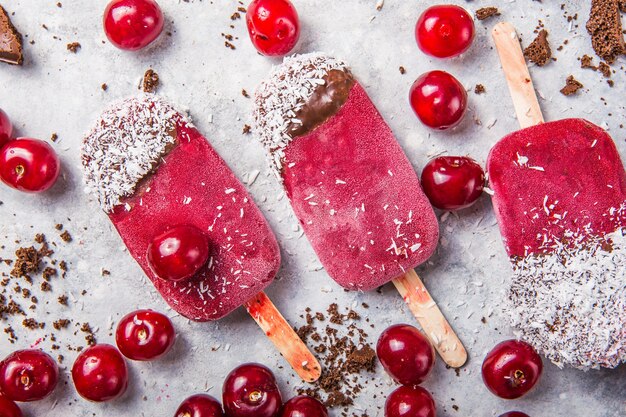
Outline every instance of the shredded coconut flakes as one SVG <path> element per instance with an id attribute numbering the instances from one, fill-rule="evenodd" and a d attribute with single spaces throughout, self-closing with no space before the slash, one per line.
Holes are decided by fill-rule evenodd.
<path id="1" fill-rule="evenodd" d="M 268 79 L 263 82 L 257 89 L 254 95 L 255 109 L 253 115 L 253 125 L 256 137 L 265 147 L 269 155 L 271 162 L 277 173 L 280 172 L 284 155 L 283 149 L 289 144 L 292 139 L 286 132 L 289 124 L 296 124 L 300 122 L 296 117 L 297 113 L 311 97 L 318 86 L 325 84 L 324 77 L 332 70 L 348 70 L 348 66 L 344 62 L 320 53 L 301 54 L 285 58 L 284 62 L 273 69 Z"/>
<path id="2" fill-rule="evenodd" d="M 186 118 L 160 97 L 150 94 L 141 94 L 140 96 L 116 102 L 103 112 L 101 116 L 83 140 L 82 151 L 82 161 L 87 192 L 96 196 L 103 210 L 110 213 L 120 203 L 122 198 L 133 194 L 138 183 L 147 175 L 154 170 L 160 160 L 176 140 L 176 123 L 191 124 Z"/>
<path id="3" fill-rule="evenodd" d="M 548 244 L 552 250 L 545 254 L 527 256 L 515 263 L 513 283 L 509 291 L 509 303 L 508 308 L 512 323 L 520 332 L 519 336 L 528 342 L 560 368 L 567 364 L 579 369 L 614 368 L 626 360 L 626 229 L 621 228 L 603 237 L 590 237 L 584 233 L 573 234 L 576 244 L 564 244 L 557 239 L 552 239 Z"/>

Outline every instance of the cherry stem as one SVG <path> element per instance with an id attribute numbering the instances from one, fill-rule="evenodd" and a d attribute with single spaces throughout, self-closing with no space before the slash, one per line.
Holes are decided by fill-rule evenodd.
<path id="1" fill-rule="evenodd" d="M 15 171 L 18 176 L 20 176 L 24 174 L 25 169 L 23 165 L 18 165 L 15 167 Z"/>
<path id="2" fill-rule="evenodd" d="M 524 372 L 518 369 L 517 371 L 516 369 L 513 375 L 512 382 L 513 387 L 518 387 L 522 385 L 525 381 L 525 376 Z"/>
<path id="3" fill-rule="evenodd" d="M 262 398 L 262 393 L 259 391 L 254 391 L 250 393 L 249 398 L 252 402 L 259 402 Z"/>

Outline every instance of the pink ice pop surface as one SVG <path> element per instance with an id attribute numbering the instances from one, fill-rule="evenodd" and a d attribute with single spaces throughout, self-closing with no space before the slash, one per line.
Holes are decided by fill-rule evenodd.
<path id="1" fill-rule="evenodd" d="M 589 122 L 581 119 L 566 119 L 524 129 L 507 136 L 494 146 L 490 153 L 487 166 L 491 187 L 494 191 L 493 204 L 508 254 L 513 257 L 550 252 L 550 245 L 545 245 L 546 241 L 567 237 L 568 232 L 581 233 L 585 236 L 603 236 L 626 225 L 626 218 L 616 210 L 626 201 L 626 175 L 614 142 L 605 131 Z"/>
<path id="2" fill-rule="evenodd" d="M 329 275 L 342 286 L 349 289 L 370 290 L 386 283 L 427 260 L 435 250 L 438 239 L 438 222 L 433 210 L 422 190 L 417 175 L 393 134 L 360 84 L 355 82 L 348 99 L 339 112 L 307 135 L 295 138 L 286 149 L 282 174 L 285 188 L 297 216 L 309 240 Z"/>
<path id="3" fill-rule="evenodd" d="M 164 159 L 154 174 L 144 181 L 132 197 L 124 199 L 109 216 L 121 236 L 129 251 L 164 298 L 175 310 L 184 316 L 197 321 L 215 320 L 223 317 L 261 291 L 273 281 L 280 264 L 280 254 L 277 242 L 264 217 L 244 187 L 224 162 L 197 130 L 179 123 L 177 134 L 177 145 Z M 206 232 L 211 246 L 209 262 L 190 282 L 174 283 L 158 278 L 149 267 L 146 255 L 148 246 L 153 238 L 171 226 L 184 224 L 193 225 Z M 124 204 L 130 204 L 131 210 L 127 211 Z"/>

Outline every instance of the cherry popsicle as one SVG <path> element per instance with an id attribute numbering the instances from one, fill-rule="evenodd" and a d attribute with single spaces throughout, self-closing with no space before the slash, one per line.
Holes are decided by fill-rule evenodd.
<path id="1" fill-rule="evenodd" d="M 467 359 L 466 351 L 413 268 L 426 261 L 436 248 L 439 230 L 435 214 L 421 188 L 417 175 L 393 134 L 361 85 L 356 81 L 345 63 L 320 52 L 287 58 L 259 87 L 255 95 L 255 131 L 268 152 L 271 164 L 282 183 L 298 219 L 321 262 L 330 276 L 339 284 L 348 290 L 371 290 L 392 280 L 428 337 L 447 364 L 454 367 L 461 367 Z"/>
<path id="2" fill-rule="evenodd" d="M 559 367 L 567 364 L 580 369 L 615 367 L 626 360 L 626 288 L 623 282 L 623 272 L 626 265 L 626 173 L 615 144 L 609 135 L 599 127 L 583 119 L 568 119 L 545 123 L 514 27 L 508 23 L 500 23 L 493 29 L 493 36 L 507 80 L 519 123 L 523 129 L 508 135 L 497 143 L 490 152 L 487 165 L 494 207 L 507 252 L 513 265 L 514 275 L 510 293 L 512 323 L 520 331 L 522 337 Z"/>
<path id="3" fill-rule="evenodd" d="M 245 188 L 206 140 L 193 126 L 187 118 L 159 96 L 143 94 L 137 98 L 128 99 L 114 104 L 102 114 L 83 142 L 82 157 L 87 190 L 97 197 L 102 208 L 108 215 L 131 254 L 170 306 L 182 315 L 195 321 L 217 320 L 243 305 L 303 380 L 310 382 L 319 379 L 322 367 L 262 290 L 274 280 L 280 264 L 280 252 L 274 235 L 262 214 Z M 165 232 L 178 229 L 183 226 L 188 230 L 195 230 L 208 241 L 208 258 L 191 279 L 177 281 L 164 279 L 157 274 L 147 252 L 154 240 Z M 166 241 L 164 253 L 189 244 L 179 238 Z"/>

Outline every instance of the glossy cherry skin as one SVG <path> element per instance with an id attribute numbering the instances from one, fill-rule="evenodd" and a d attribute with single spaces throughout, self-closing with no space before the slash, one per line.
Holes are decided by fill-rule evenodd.
<path id="1" fill-rule="evenodd" d="M 43 141 L 37 139 L 25 138 L 18 138 L 7 143 L 0 151 L 0 178 L 6 184 L 21 191 L 30 192 L 40 192 L 45 191 L 52 187 L 56 181 L 60 173 L 60 161 L 55 151 L 50 145 Z"/>
<path id="2" fill-rule="evenodd" d="M 469 157 L 442 156 L 432 159 L 424 168 L 421 175 L 421 182 L 425 193 L 433 206 L 443 210 L 457 210 L 469 207 L 476 202 L 483 192 L 485 181 L 485 175 L 481 166 Z"/>
<path id="3" fill-rule="evenodd" d="M 225 413 L 228 417 L 275 417 L 279 414 L 282 404 L 282 398 L 273 373 L 266 367 L 262 365 L 254 363 L 249 363 L 241 365 L 230 372 L 225 381 L 223 387 L 223 405 Z"/>
<path id="4" fill-rule="evenodd" d="M 116 332 L 116 343 L 121 353 L 128 358 L 132 360 L 145 361 L 153 360 L 161 357 L 167 353 L 173 346 L 176 338 L 176 334 L 172 323 L 168 317 L 160 313 L 150 310 L 138 310 L 123 317 L 119 323 Z"/>
<path id="5" fill-rule="evenodd" d="M 473 18 L 466 10 L 461 7 L 454 5 L 436 5 L 428 8 L 422 13 L 417 22 L 415 32 L 416 40 L 419 48 L 428 55 L 440 58 L 445 58 L 457 56 L 466 51 L 471 45 L 475 35 L 475 30 Z"/>
<path id="6" fill-rule="evenodd" d="M 434 401 L 431 395 L 422 387 L 401 386 L 392 392 L 388 397 L 385 404 L 385 417 L 436 417 L 436 409 Z"/>
<path id="7" fill-rule="evenodd" d="M 501 415 L 498 417 L 529 417 L 528 415 L 522 412 L 516 411 L 510 411 L 512 412 L 508 412 Z"/>
<path id="8" fill-rule="evenodd" d="M 249 35 L 252 42 L 256 49 L 262 54 L 268 56 L 283 56 L 289 53 L 295 47 L 300 35 L 300 26 L 298 14 L 290 0 L 255 0 L 250 3 L 247 10 L 246 19 Z"/>
<path id="9" fill-rule="evenodd" d="M 105 33 L 110 42 L 120 49 L 132 51 L 142 49 L 151 43 L 159 36 L 163 29 L 164 23 L 164 16 L 157 2 L 153 0 L 112 0 L 107 6 L 104 13 L 103 22 Z"/>
<path id="10" fill-rule="evenodd" d="M 285 403 L 282 408 L 281 417 L 328 417 L 328 413 L 326 407 L 316 399 L 312 397 L 303 395 L 292 398 Z"/>
<path id="11" fill-rule="evenodd" d="M 414 327 L 406 324 L 400 324 L 391 326 L 382 332 L 378 340 L 376 350 L 379 359 L 384 368 L 391 377 L 397 382 L 404 385 L 417 385 L 423 382 L 432 371 L 435 361 L 435 352 L 433 347 L 426 337 Z"/>
<path id="12" fill-rule="evenodd" d="M 0 394 L 0 417 L 24 417 L 19 407 L 12 401 L 6 397 Z"/>
<path id="13" fill-rule="evenodd" d="M 77 358 L 72 368 L 72 377 L 77 392 L 85 399 L 95 402 L 100 402 L 113 400 L 122 396 L 126 391 L 128 384 L 128 372 L 125 360 L 119 351 L 113 346 L 106 344 L 99 344 L 90 347 L 82 351 Z"/>
<path id="14" fill-rule="evenodd" d="M 152 269 L 157 276 L 163 279 L 171 281 L 180 281 L 188 279 L 195 275 L 207 262 L 209 254 L 209 244 L 206 235 L 199 229 L 193 226 L 187 225 L 183 225 L 174 227 L 155 237 L 149 246 L 147 255 L 149 263 Z"/>
<path id="15" fill-rule="evenodd" d="M 506 399 L 515 399 L 524 395 L 535 386 L 542 373 L 542 360 L 533 347 L 523 341 L 509 340 L 496 345 L 487 355 L 482 365 L 482 375 L 484 383 L 491 392 L 499 397 Z"/>
<path id="16" fill-rule="evenodd" d="M 12 124 L 7 114 L 0 108 L 0 150 L 12 137 L 12 133 L 13 129 Z"/>
<path id="17" fill-rule="evenodd" d="M 17 351 L 9 355 L 0 364 L 0 392 L 4 394 L 8 399 L 19 402 L 27 402 L 40 400 L 51 394 L 54 390 L 58 382 L 59 373 L 57 364 L 48 354 L 36 349 L 26 349 Z"/>
<path id="18" fill-rule="evenodd" d="M 176 412 L 174 417 L 224 417 L 221 405 L 216 399 L 209 395 L 203 394 L 196 395 L 193 395 L 182 402 Z"/>
<path id="19" fill-rule="evenodd" d="M 447 72 L 435 70 L 421 75 L 413 84 L 411 88 L 409 97 L 412 108 L 417 116 L 423 124 L 433 129 L 444 130 L 451 128 L 459 124 L 465 114 L 467 107 L 467 92 L 461 83 L 454 77 Z"/>

